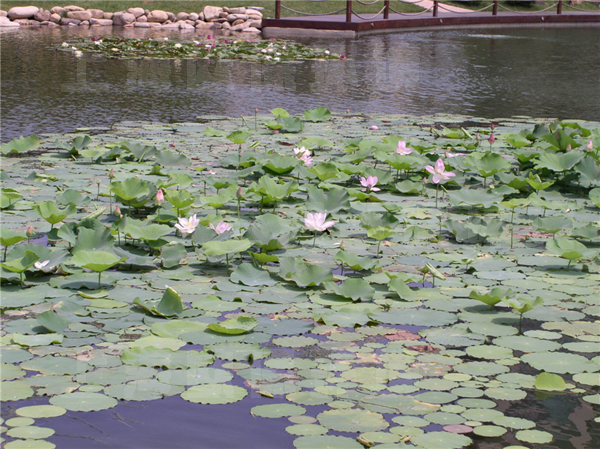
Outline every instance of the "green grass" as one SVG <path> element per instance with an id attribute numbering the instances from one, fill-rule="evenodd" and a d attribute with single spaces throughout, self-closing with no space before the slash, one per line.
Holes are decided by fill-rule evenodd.
<path id="1" fill-rule="evenodd" d="M 0 2 L 1 9 L 7 10 L 14 6 L 35 5 L 49 10 L 54 6 L 65 6 L 73 4 L 88 9 L 92 8 L 110 12 L 125 10 L 131 7 L 142 7 L 150 10 L 159 9 L 175 13 L 182 12 L 201 12 L 205 5 L 236 7 L 241 6 L 257 6 L 265 8 L 264 17 L 275 17 L 275 0 L 219 0 L 203 1 L 159 0 L 155 1 L 151 0 L 77 0 L 70 2 L 63 2 L 55 0 L 9 0 Z M 332 0 L 325 2 L 314 2 L 294 0 L 283 0 L 281 5 L 300 11 L 313 14 L 323 14 L 345 8 L 346 0 Z M 352 9 L 359 14 L 375 14 L 383 7 L 383 1 L 381 0 L 375 5 L 361 5 L 355 2 Z M 423 9 L 413 5 L 394 2 L 391 6 L 396 10 L 402 12 L 417 12 Z M 297 15 L 282 8 L 282 17 Z"/>

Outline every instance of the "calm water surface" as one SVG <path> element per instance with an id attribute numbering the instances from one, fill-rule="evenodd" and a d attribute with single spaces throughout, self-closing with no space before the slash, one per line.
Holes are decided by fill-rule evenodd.
<path id="1" fill-rule="evenodd" d="M 33 133 L 68 132 L 78 127 L 105 126 L 124 120 L 152 120 L 168 122 L 192 121 L 199 115 L 212 114 L 229 116 L 252 115 L 256 106 L 263 114 L 275 107 L 283 107 L 295 113 L 323 105 L 336 112 L 405 113 L 420 115 L 444 113 L 494 118 L 522 115 L 600 120 L 600 50 L 599 27 L 559 28 L 476 28 L 459 30 L 411 31 L 347 39 L 307 40 L 302 42 L 325 47 L 348 56 L 348 61 L 308 61 L 294 64 L 266 65 L 204 60 L 162 61 L 135 61 L 109 60 L 91 54 L 78 59 L 69 54 L 47 49 L 66 40 L 109 32 L 105 30 L 25 30 L 1 33 L 2 119 L 2 141 Z M 197 39 L 199 35 L 152 31 L 152 36 L 174 39 Z M 149 36 L 146 30 L 123 30 L 119 33 L 138 37 Z"/>

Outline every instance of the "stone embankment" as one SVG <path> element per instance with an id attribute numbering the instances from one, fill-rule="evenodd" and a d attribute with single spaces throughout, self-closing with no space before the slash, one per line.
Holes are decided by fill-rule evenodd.
<path id="1" fill-rule="evenodd" d="M 48 10 L 32 6 L 13 7 L 8 12 L 0 9 L 0 27 L 38 27 L 42 26 L 53 27 L 65 26 L 72 27 L 101 27 L 112 26 L 190 30 L 224 30 L 253 33 L 260 33 L 262 26 L 262 8 L 250 8 L 242 7 L 234 8 L 207 6 L 199 13 L 194 12 L 190 13 L 181 12 L 177 14 L 161 10 L 146 10 L 140 7 L 130 8 L 126 11 L 113 12 L 105 12 L 99 9 L 86 9 L 72 5 L 64 7 L 56 6 Z"/>

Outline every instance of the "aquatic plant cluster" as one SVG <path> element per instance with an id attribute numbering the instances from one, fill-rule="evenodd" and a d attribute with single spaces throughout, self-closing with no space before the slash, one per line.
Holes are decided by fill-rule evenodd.
<path id="1" fill-rule="evenodd" d="M 565 394 L 587 407 L 599 406 L 600 274 L 600 124 L 515 118 L 495 121 L 447 116 L 433 117 L 338 115 L 320 107 L 295 117 L 282 109 L 241 119 L 200 117 L 197 123 L 163 124 L 125 121 L 108 129 L 82 129 L 73 134 L 23 137 L 2 145 L 2 313 L 2 402 L 15 404 L 14 416 L 5 416 L 7 447 L 52 447 L 53 428 L 36 425 L 36 419 L 57 417 L 69 411 L 93 411 L 114 408 L 119 401 L 149 401 L 175 395 L 200 404 L 243 403 L 250 393 L 273 400 L 248 411 L 258 418 L 287 418 L 296 449 L 418 446 L 424 448 L 460 448 L 485 439 L 512 438 L 527 446 L 552 442 L 551 429 L 539 428 L 526 408 L 509 405 Z M 48 396 L 47 405 L 22 405 L 25 399 Z M 243 387 L 231 383 L 237 377 L 246 380 Z"/>
<path id="2" fill-rule="evenodd" d="M 77 57 L 81 57 L 85 53 L 99 53 L 108 58 L 131 59 L 151 58 L 164 59 L 212 59 L 241 60 L 249 62 L 274 63 L 316 59 L 320 60 L 345 59 L 343 55 L 333 53 L 328 50 L 310 47 L 298 43 L 277 39 L 254 41 L 247 41 L 239 39 L 229 39 L 214 35 L 208 35 L 202 41 L 180 42 L 171 41 L 167 38 L 159 39 L 131 39 L 114 37 L 102 38 L 88 38 L 72 42 L 65 42 L 56 49 L 63 51 L 71 52 Z"/>

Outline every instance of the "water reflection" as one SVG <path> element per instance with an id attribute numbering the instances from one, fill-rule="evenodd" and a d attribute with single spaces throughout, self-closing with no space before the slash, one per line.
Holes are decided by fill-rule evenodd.
<path id="1" fill-rule="evenodd" d="M 278 65 L 265 65 L 223 61 L 193 60 L 171 61 L 145 60 L 108 60 L 92 54 L 78 59 L 69 54 L 47 50 L 50 46 L 75 37 L 109 32 L 105 30 L 36 29 L 2 34 L 1 51 L 2 93 L 2 140 L 6 141 L 20 134 L 70 131 L 77 127 L 104 126 L 123 120 L 191 121 L 198 115 L 213 114 L 229 116 L 252 115 L 256 106 L 264 113 L 275 107 L 283 107 L 295 113 L 324 104 L 334 111 L 424 114 L 450 113 L 494 118 L 520 115 L 598 120 L 600 116 L 600 42 L 597 38 L 597 26 L 571 28 L 478 28 L 469 30 L 417 31 L 359 37 L 355 39 L 308 40 L 304 43 L 324 46 L 350 57 L 347 61 L 311 61 Z M 124 35 L 198 39 L 199 35 L 129 29 L 119 31 Z"/>

